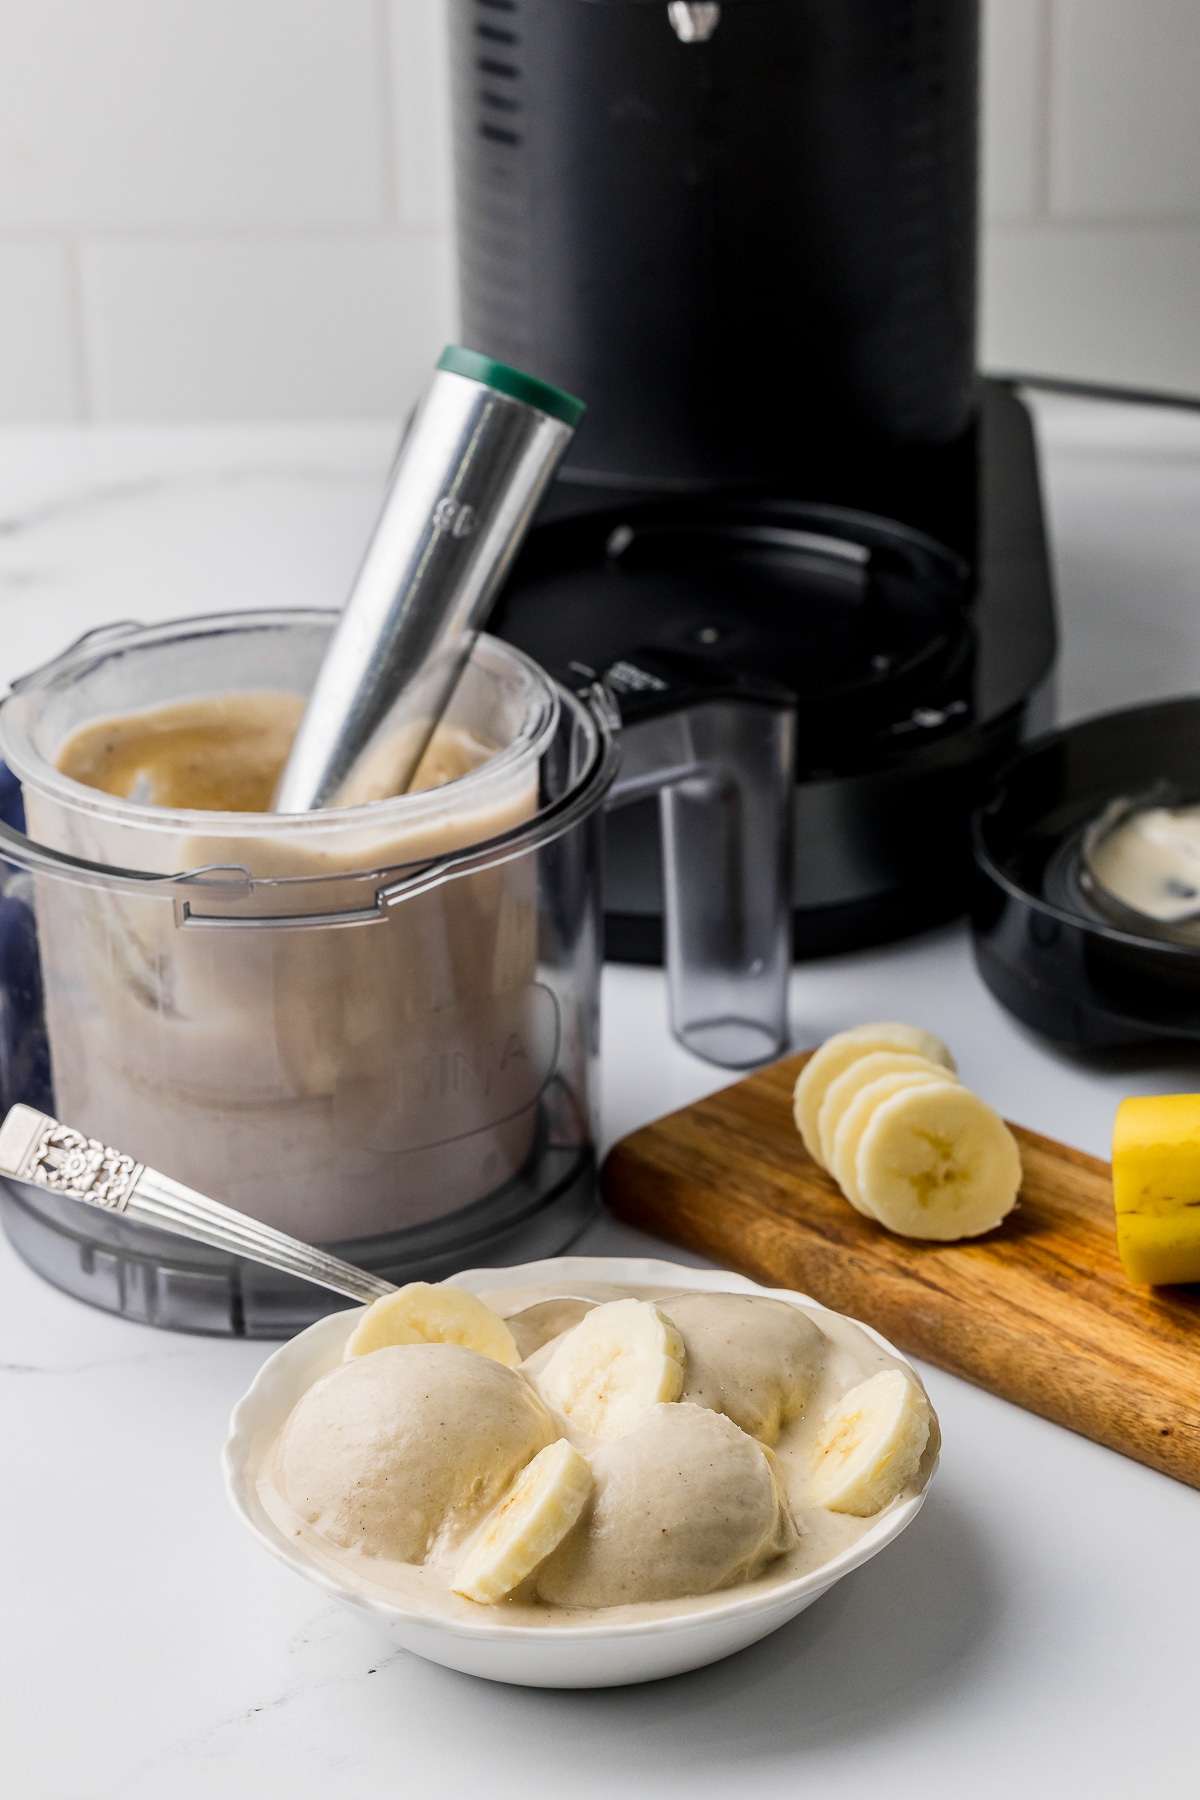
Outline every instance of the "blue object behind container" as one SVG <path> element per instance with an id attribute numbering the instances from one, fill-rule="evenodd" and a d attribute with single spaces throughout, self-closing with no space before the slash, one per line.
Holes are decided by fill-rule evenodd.
<path id="1" fill-rule="evenodd" d="M 30 874 L 0 861 L 0 1097 L 4 1110 L 18 1101 L 53 1114 L 53 1099 L 48 1042 L 45 1029 L 42 979 Z M 0 761 L 0 821 L 23 833 L 25 829 L 25 813 L 20 782 L 8 767 Z"/>

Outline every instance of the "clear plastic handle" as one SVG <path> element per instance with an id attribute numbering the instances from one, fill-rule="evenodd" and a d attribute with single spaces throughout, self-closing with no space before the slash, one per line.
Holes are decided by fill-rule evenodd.
<path id="1" fill-rule="evenodd" d="M 789 1042 L 787 1011 L 790 940 L 791 831 L 795 717 L 793 705 L 761 698 L 721 697 L 693 699 L 678 709 L 625 723 L 621 771 L 608 802 L 613 807 L 658 792 L 663 845 L 665 956 L 671 1031 L 685 1047 L 706 1060 L 729 1069 L 753 1066 L 782 1054 Z"/>

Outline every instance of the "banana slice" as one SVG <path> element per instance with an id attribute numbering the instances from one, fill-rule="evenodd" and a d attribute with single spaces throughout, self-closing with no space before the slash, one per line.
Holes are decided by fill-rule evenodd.
<path id="1" fill-rule="evenodd" d="M 344 1361 L 392 1346 L 425 1343 L 448 1343 L 474 1350 L 514 1369 L 522 1361 L 515 1339 L 505 1322 L 475 1295 L 449 1285 L 413 1282 L 371 1304 L 347 1341 L 343 1355 Z"/>
<path id="2" fill-rule="evenodd" d="M 833 1152 L 837 1129 L 846 1110 L 862 1088 L 885 1075 L 904 1072 L 926 1073 L 953 1082 L 957 1077 L 929 1058 L 915 1053 L 875 1051 L 855 1059 L 827 1088 L 818 1116 L 817 1133 L 822 1165 L 832 1171 Z"/>
<path id="3" fill-rule="evenodd" d="M 977 1236 L 996 1227 L 1015 1205 L 1022 1174 L 1020 1156 L 1013 1135 L 995 1110 L 965 1087 L 948 1081 L 905 1089 L 878 1103 L 860 1139 L 855 1161 L 855 1181 L 861 1204 L 889 1229 L 908 1237 L 946 1241 Z"/>
<path id="4" fill-rule="evenodd" d="M 564 1438 L 541 1450 L 519 1474 L 508 1493 L 475 1536 L 452 1581 L 453 1591 L 481 1604 L 493 1604 L 512 1592 L 555 1550 L 579 1518 L 593 1487 L 593 1475 L 587 1460 Z"/>
<path id="5" fill-rule="evenodd" d="M 932 1414 L 926 1395 L 900 1370 L 891 1369 L 877 1373 L 848 1392 L 826 1418 L 816 1438 L 810 1495 L 814 1503 L 831 1511 L 866 1517 L 881 1510 L 914 1480 L 930 1434 Z"/>
<path id="6" fill-rule="evenodd" d="M 594 1438 L 610 1439 L 630 1428 L 651 1405 L 677 1400 L 683 1388 L 686 1354 L 683 1337 L 674 1323 L 649 1302 L 628 1298 L 597 1306 L 565 1336 L 533 1381 L 543 1399 L 579 1431 Z"/>
<path id="7" fill-rule="evenodd" d="M 805 1065 L 795 1085 L 793 1103 L 795 1122 L 809 1154 L 818 1162 L 822 1161 L 817 1126 L 820 1109 L 828 1086 L 858 1058 L 875 1051 L 891 1051 L 921 1055 L 955 1073 L 955 1063 L 943 1042 L 927 1030 L 901 1023 L 886 1022 L 859 1026 L 827 1038 Z"/>
<path id="8" fill-rule="evenodd" d="M 906 1088 L 925 1085 L 946 1079 L 946 1072 L 930 1064 L 929 1071 L 913 1070 L 885 1074 L 860 1087 L 842 1114 L 835 1133 L 829 1164 L 830 1170 L 850 1204 L 869 1218 L 876 1216 L 866 1205 L 858 1189 L 856 1175 L 857 1152 L 863 1134 L 877 1105 L 884 1099 Z"/>

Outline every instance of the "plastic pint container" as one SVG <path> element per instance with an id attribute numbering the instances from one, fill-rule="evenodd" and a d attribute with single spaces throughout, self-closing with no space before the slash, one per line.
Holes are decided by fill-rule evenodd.
<path id="1" fill-rule="evenodd" d="M 0 945 L 7 980 L 0 1044 L 4 1105 L 23 1100 L 256 1217 L 395 1280 L 446 1273 L 468 1262 L 553 1254 L 575 1236 L 594 1202 L 590 1089 L 599 974 L 598 809 L 616 768 L 606 710 L 559 688 L 529 658 L 481 636 L 444 721 L 490 746 L 489 758 L 445 786 L 336 810 L 298 814 L 166 810 L 81 785 L 55 767 L 62 746 L 82 725 L 193 697 L 310 689 L 335 622 L 334 614 L 269 612 L 204 618 L 95 636 L 24 681 L 0 711 L 0 752 L 21 786 L 26 832 L 4 831 Z M 8 1232 L 27 1259 L 61 1287 L 126 1315 L 181 1328 L 277 1336 L 330 1308 L 318 1290 L 15 1183 L 0 1196 Z"/>

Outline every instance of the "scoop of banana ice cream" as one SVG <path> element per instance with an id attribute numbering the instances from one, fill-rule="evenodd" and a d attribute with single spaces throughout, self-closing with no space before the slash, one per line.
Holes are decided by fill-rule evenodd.
<path id="1" fill-rule="evenodd" d="M 592 1497 L 579 1522 L 535 1577 L 538 1597 L 551 1605 L 592 1608 L 701 1595 L 754 1576 L 767 1564 L 794 1546 L 798 1537 L 772 1456 L 726 1417 L 699 1406 L 680 1402 L 653 1405 L 632 1429 L 599 1448 L 591 1457 L 595 1484 Z"/>
<path id="2" fill-rule="evenodd" d="M 784 1423 L 803 1412 L 814 1390 L 829 1343 L 817 1326 L 795 1307 L 781 1301 L 747 1295 L 696 1292 L 656 1302 L 682 1333 L 686 1349 L 685 1379 L 681 1399 L 726 1415 L 745 1432 L 765 1443 L 774 1444 Z"/>
<path id="3" fill-rule="evenodd" d="M 341 1364 L 306 1392 L 289 1416 L 280 1447 L 279 1480 L 291 1508 L 321 1534 L 340 1546 L 409 1563 L 423 1563 L 436 1544 L 457 1542 L 492 1507 L 527 1461 L 558 1436 L 544 1406 L 527 1382 L 512 1369 L 474 1351 L 445 1343 L 388 1347 Z"/>

